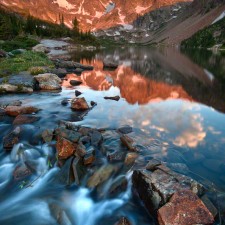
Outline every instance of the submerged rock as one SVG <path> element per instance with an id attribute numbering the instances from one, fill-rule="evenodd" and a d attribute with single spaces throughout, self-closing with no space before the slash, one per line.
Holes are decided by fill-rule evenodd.
<path id="1" fill-rule="evenodd" d="M 39 110 L 38 108 L 31 106 L 7 106 L 5 109 L 7 115 L 12 116 L 17 116 L 21 114 L 30 114 L 38 112 Z"/>
<path id="2" fill-rule="evenodd" d="M 120 100 L 120 96 L 114 96 L 112 97 L 104 97 L 104 99 L 109 100 L 119 101 Z"/>
<path id="3" fill-rule="evenodd" d="M 91 137 L 91 143 L 92 145 L 97 147 L 98 146 L 99 146 L 103 139 L 102 135 L 99 131 L 95 130 L 93 132 L 92 131 L 90 135 Z"/>
<path id="4" fill-rule="evenodd" d="M 72 99 L 71 104 L 71 108 L 75 110 L 88 110 L 89 108 L 89 107 L 84 97 L 80 98 L 76 98 Z"/>
<path id="5" fill-rule="evenodd" d="M 81 180 L 83 179 L 86 174 L 87 170 L 85 166 L 84 166 L 81 158 L 79 157 L 77 157 L 73 160 L 72 167 L 73 172 L 74 176 L 75 182 L 78 186 L 79 185 L 81 184 Z"/>
<path id="6" fill-rule="evenodd" d="M 52 141 L 53 137 L 53 130 L 49 129 L 47 129 L 43 131 L 41 135 L 44 142 L 47 143 Z"/>
<path id="7" fill-rule="evenodd" d="M 159 225 L 178 224 L 192 225 L 195 224 L 213 224 L 214 220 L 213 216 L 212 215 L 203 203 L 198 197 L 198 196 L 191 191 L 190 190 L 186 190 L 182 189 L 184 190 L 178 190 L 172 197 L 168 203 L 159 209 L 158 214 L 158 219 Z"/>
<path id="8" fill-rule="evenodd" d="M 56 74 L 48 73 L 43 73 L 45 74 L 40 74 L 36 76 L 34 76 L 34 77 L 38 84 L 38 87 L 42 90 L 59 90 L 61 89 L 61 85 L 62 81 L 61 80 Z"/>
<path id="9" fill-rule="evenodd" d="M 19 180 L 23 180 L 32 174 L 32 171 L 24 164 L 20 164 L 22 165 L 17 166 L 14 171 L 13 174 L 14 180 L 19 181 Z"/>
<path id="10" fill-rule="evenodd" d="M 138 158 L 138 154 L 136 153 L 128 153 L 126 156 L 125 161 L 124 162 L 126 166 L 134 164 L 136 159 Z"/>
<path id="11" fill-rule="evenodd" d="M 116 170 L 116 168 L 112 165 L 108 164 L 110 165 L 103 166 L 96 171 L 88 180 L 87 182 L 87 186 L 90 188 L 94 188 L 96 187 L 108 179 Z"/>
<path id="12" fill-rule="evenodd" d="M 68 99 L 65 99 L 61 101 L 61 105 L 65 106 L 68 105 L 69 102 Z"/>
<path id="13" fill-rule="evenodd" d="M 93 153 L 89 153 L 85 155 L 83 159 L 84 166 L 85 165 L 89 165 L 94 163 L 95 159 L 95 157 Z"/>
<path id="14" fill-rule="evenodd" d="M 41 117 L 37 117 L 32 115 L 18 115 L 13 122 L 13 125 L 28 124 L 34 123 L 35 122 L 39 120 L 40 118 Z"/>

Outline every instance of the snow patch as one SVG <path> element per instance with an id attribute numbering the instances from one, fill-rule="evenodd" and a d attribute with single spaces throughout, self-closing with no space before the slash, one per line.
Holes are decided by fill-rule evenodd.
<path id="1" fill-rule="evenodd" d="M 217 22 L 225 17 L 225 11 L 223 12 L 222 12 L 220 16 L 215 19 L 212 23 L 213 24 Z"/>
<path id="2" fill-rule="evenodd" d="M 59 6 L 60 7 L 65 8 L 70 10 L 75 8 L 74 5 L 70 4 L 71 3 L 67 2 L 67 0 L 54 0 L 53 3 L 57 3 Z"/>
<path id="3" fill-rule="evenodd" d="M 135 9 L 135 10 L 137 14 L 141 14 L 142 12 L 147 10 L 150 6 L 146 7 L 137 6 Z"/>

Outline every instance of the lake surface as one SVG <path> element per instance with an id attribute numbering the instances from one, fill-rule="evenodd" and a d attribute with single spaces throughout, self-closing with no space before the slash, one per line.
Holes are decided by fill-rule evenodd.
<path id="1" fill-rule="evenodd" d="M 176 49 L 153 49 L 146 47 L 135 47 L 125 48 L 121 47 L 101 50 L 97 52 L 77 52 L 73 54 L 74 60 L 86 64 L 94 65 L 94 70 L 83 72 L 81 76 L 69 74 L 63 82 L 63 90 L 58 93 L 37 92 L 32 94 L 12 95 L 1 96 L 0 101 L 22 100 L 25 105 L 34 105 L 43 110 L 37 114 L 42 118 L 37 122 L 31 125 L 23 125 L 23 136 L 21 141 L 25 146 L 29 142 L 28 152 L 34 149 L 42 149 L 43 154 L 53 155 L 53 146 L 39 144 L 34 141 L 36 135 L 47 128 L 55 128 L 60 120 L 72 121 L 79 125 L 110 130 L 116 129 L 124 125 L 131 125 L 135 131 L 131 134 L 142 150 L 137 164 L 143 165 L 152 157 L 165 161 L 172 166 L 176 163 L 185 163 L 189 171 L 177 171 L 189 175 L 209 187 L 214 189 L 219 197 L 218 203 L 224 212 L 225 170 L 225 81 L 225 57 L 223 53 L 213 54 L 207 51 L 185 51 L 181 52 Z M 53 202 L 64 209 L 70 219 L 66 224 L 87 225 L 114 224 L 119 216 L 127 216 L 135 224 L 154 224 L 152 219 L 138 201 L 132 198 L 130 186 L 124 193 L 114 198 L 108 198 L 107 191 L 101 196 L 95 195 L 85 187 L 80 188 L 73 186 L 69 188 L 58 184 L 52 179 L 60 173 L 56 167 L 49 168 L 47 161 L 41 156 L 36 160 L 41 172 L 33 177 L 34 183 L 30 188 L 20 188 L 21 182 L 16 182 L 11 179 L 13 171 L 20 159 L 15 159 L 16 148 L 10 155 L 0 151 L 0 224 L 57 224 L 51 213 L 51 203 Z M 71 111 L 70 106 L 62 106 L 61 101 L 66 98 L 73 98 L 75 89 L 81 91 L 88 102 L 94 101 L 98 104 L 83 119 L 79 119 L 77 113 Z M 12 118 L 1 118 L 0 125 L 0 139 L 12 129 Z M 112 71 L 103 69 L 103 58 L 116 60 L 119 64 L 118 68 Z M 113 136 L 108 133 L 106 145 L 119 148 L 118 137 Z M 78 87 L 71 87 L 69 81 L 74 79 L 83 81 L 82 85 Z M 121 98 L 118 102 L 103 99 L 107 96 L 114 96 L 118 94 Z M 130 173 L 120 173 L 126 175 L 130 181 Z"/>

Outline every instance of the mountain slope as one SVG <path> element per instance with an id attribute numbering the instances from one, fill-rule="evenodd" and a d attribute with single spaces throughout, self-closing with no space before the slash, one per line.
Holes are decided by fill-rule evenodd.
<path id="1" fill-rule="evenodd" d="M 148 12 L 159 8 L 165 6 L 174 4 L 178 2 L 186 2 L 191 0 L 123 0 L 91 0 L 93 1 L 85 0 L 0 0 L 0 3 L 5 6 L 12 10 L 28 15 L 29 14 L 35 17 L 45 20 L 53 22 L 59 22 L 59 14 L 64 15 L 64 21 L 67 26 L 72 26 L 72 20 L 77 17 L 83 30 L 94 30 L 105 29 L 119 25 L 125 25 L 131 23 L 136 19 L 138 15 L 142 15 Z"/>

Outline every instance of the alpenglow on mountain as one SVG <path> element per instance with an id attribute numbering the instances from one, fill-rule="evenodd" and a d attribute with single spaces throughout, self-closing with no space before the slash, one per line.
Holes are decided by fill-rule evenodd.
<path id="1" fill-rule="evenodd" d="M 105 29 L 120 25 L 124 26 L 125 29 L 129 29 L 131 23 L 139 16 L 161 7 L 170 5 L 174 4 L 178 2 L 189 2 L 192 0 L 114 0 L 112 1 L 106 0 L 41 0 L 0 0 L 1 4 L 14 11 L 21 13 L 25 15 L 31 15 L 38 18 L 49 21 L 59 23 L 59 15 L 64 15 L 64 24 L 70 27 L 72 26 L 72 20 L 76 17 L 80 21 L 80 25 L 83 30 L 91 30 L 93 31 L 101 29 Z"/>

